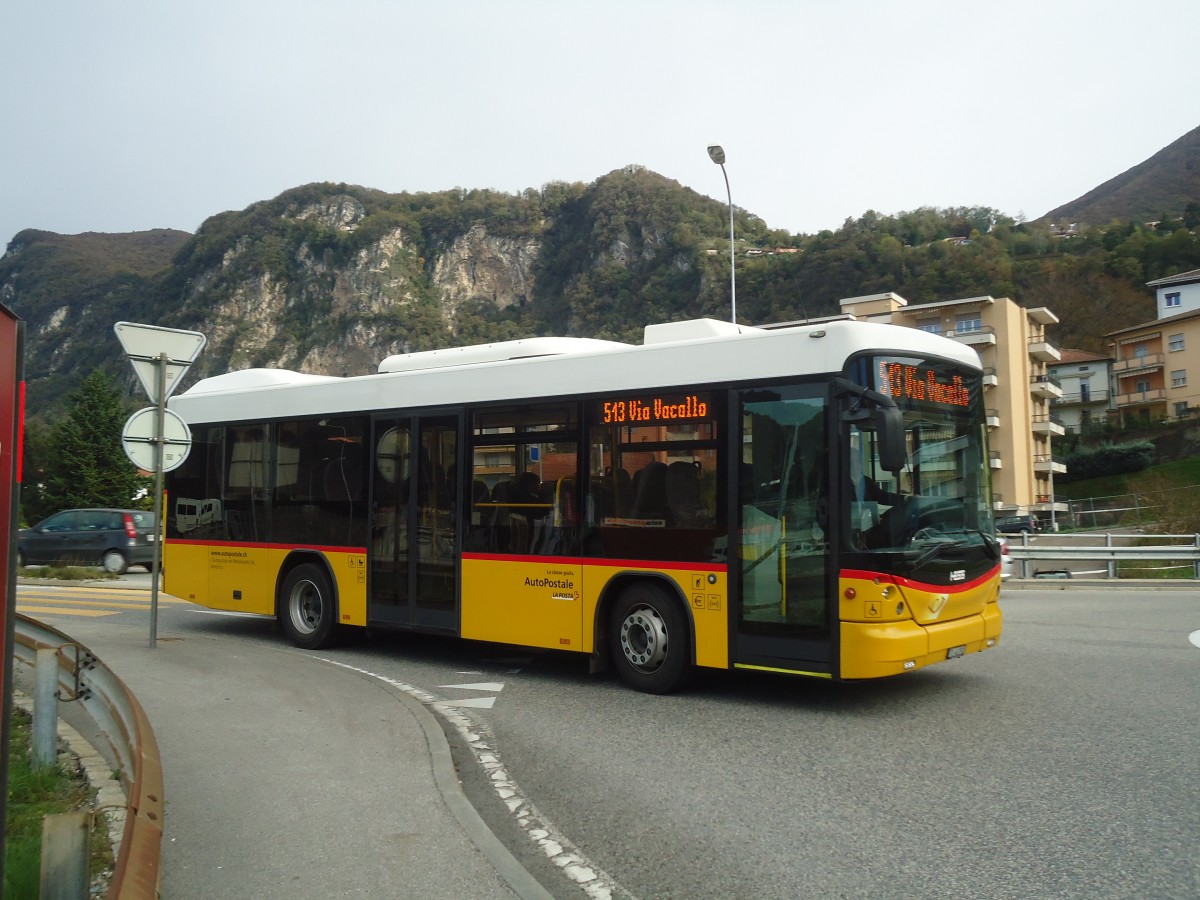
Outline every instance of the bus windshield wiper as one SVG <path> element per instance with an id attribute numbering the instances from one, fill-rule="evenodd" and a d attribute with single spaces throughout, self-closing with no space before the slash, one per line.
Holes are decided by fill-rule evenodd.
<path id="1" fill-rule="evenodd" d="M 918 553 L 914 559 L 906 560 L 912 570 L 919 569 L 939 556 L 947 549 L 959 550 L 964 545 L 952 539 L 939 540 L 921 551 L 910 551 L 910 553 Z"/>

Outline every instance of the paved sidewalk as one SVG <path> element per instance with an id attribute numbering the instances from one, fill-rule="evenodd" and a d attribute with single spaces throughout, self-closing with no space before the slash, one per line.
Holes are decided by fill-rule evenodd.
<path id="1" fill-rule="evenodd" d="M 165 776 L 165 822 L 161 868 L 162 897 L 172 900 L 242 897 L 317 900 L 346 897 L 449 898 L 547 898 L 551 897 L 500 844 L 467 801 L 458 784 L 445 735 L 433 714 L 415 699 L 386 685 L 287 648 L 248 648 L 216 639 L 159 632 L 156 649 L 148 649 L 145 629 L 80 618 L 64 630 L 91 650 L 124 681 L 145 709 L 159 745 Z"/>

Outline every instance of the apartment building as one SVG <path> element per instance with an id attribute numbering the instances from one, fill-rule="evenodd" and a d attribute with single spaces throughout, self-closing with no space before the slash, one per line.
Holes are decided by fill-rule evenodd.
<path id="1" fill-rule="evenodd" d="M 1200 310 L 1200 268 L 1148 282 L 1147 286 L 1155 289 L 1157 301 L 1157 318 L 1161 319 L 1183 313 Z"/>
<path id="2" fill-rule="evenodd" d="M 1068 432 L 1077 434 L 1088 433 L 1091 428 L 1105 425 L 1113 399 L 1111 381 L 1113 360 L 1109 357 L 1083 350 L 1063 348 L 1059 362 L 1047 366 L 1049 378 L 1061 387 L 1062 397 L 1051 399 L 1051 414 Z"/>
<path id="3" fill-rule="evenodd" d="M 893 292 L 840 300 L 842 313 L 860 319 L 881 321 L 941 334 L 977 350 L 984 368 L 985 397 L 995 508 L 1002 514 L 1034 513 L 1054 524 L 1056 513 L 1067 511 L 1067 504 L 1054 502 L 1053 474 L 1066 472 L 1066 466 L 1053 460 L 1052 438 L 1065 434 L 1065 428 L 1051 417 L 1050 401 L 1062 398 L 1062 389 L 1048 371 L 1047 364 L 1059 362 L 1062 354 L 1046 334 L 1046 327 L 1059 321 L 1048 308 L 1025 309 L 1011 299 L 986 296 L 914 305 Z"/>
<path id="4" fill-rule="evenodd" d="M 1109 333 L 1104 336 L 1112 350 L 1114 405 L 1116 413 L 1124 424 L 1139 424 L 1196 415 L 1200 405 L 1200 269 L 1148 282 L 1148 286 L 1155 288 L 1157 316 L 1155 320 Z"/>

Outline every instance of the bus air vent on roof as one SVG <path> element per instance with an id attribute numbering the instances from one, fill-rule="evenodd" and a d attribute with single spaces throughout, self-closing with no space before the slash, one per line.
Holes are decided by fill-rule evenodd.
<path id="1" fill-rule="evenodd" d="M 389 356 L 381 362 L 378 369 L 379 373 L 392 373 L 511 360 L 542 356 L 573 355 L 617 349 L 628 349 L 628 345 L 616 342 L 582 338 L 539 337 L 463 347 L 442 349 Z"/>
<path id="2" fill-rule="evenodd" d="M 644 330 L 644 344 L 646 345 L 733 335 L 762 330 L 752 326 L 743 326 L 710 318 L 698 319 L 678 322 L 648 325 Z"/>

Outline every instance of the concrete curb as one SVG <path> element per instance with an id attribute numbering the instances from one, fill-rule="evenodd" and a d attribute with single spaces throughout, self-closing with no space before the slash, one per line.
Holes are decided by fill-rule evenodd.
<path id="1" fill-rule="evenodd" d="M 545 889 L 514 855 L 506 848 L 467 798 L 459 781 L 448 741 L 440 720 L 418 699 L 394 686 L 356 670 L 338 667 L 342 671 L 348 671 L 378 687 L 382 687 L 407 707 L 421 727 L 429 750 L 437 788 L 450 811 L 466 835 L 492 865 L 510 888 L 523 900 L 554 900 L 554 895 Z"/>

